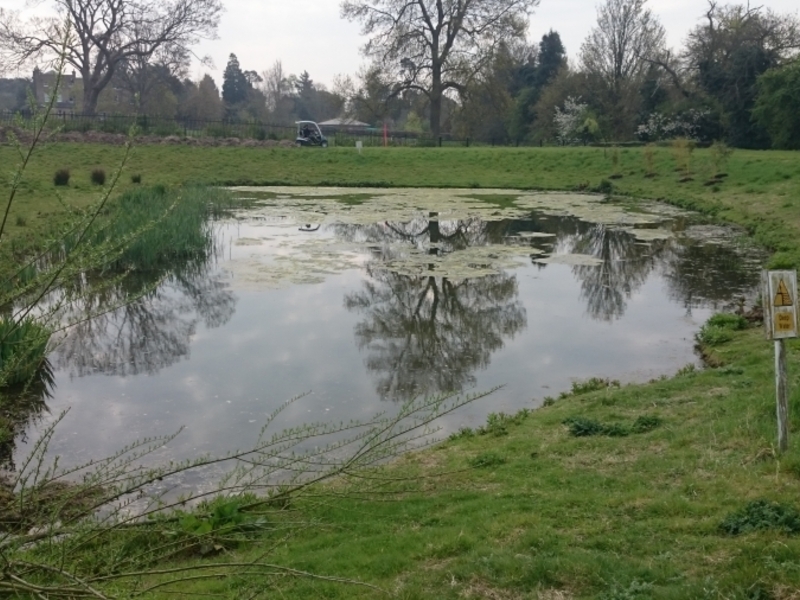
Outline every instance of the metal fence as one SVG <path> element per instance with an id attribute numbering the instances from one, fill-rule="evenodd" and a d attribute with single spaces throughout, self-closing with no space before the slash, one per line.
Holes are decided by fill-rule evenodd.
<path id="1" fill-rule="evenodd" d="M 183 138 L 232 138 L 262 140 L 295 140 L 297 130 L 294 125 L 266 123 L 258 121 L 214 120 L 183 118 L 169 118 L 145 116 L 96 114 L 90 115 L 55 109 L 51 114 L 47 125 L 63 132 L 97 132 L 115 134 L 128 134 L 135 125 L 139 135 L 163 137 L 175 136 Z M 386 130 L 375 128 L 337 126 L 321 128 L 332 146 L 355 146 L 359 140 L 363 146 L 381 146 L 385 144 L 393 146 L 470 146 L 469 138 L 461 139 L 445 134 L 435 139 L 428 135 L 413 132 Z M 0 111 L 0 125 L 24 124 L 32 118 L 30 111 Z"/>

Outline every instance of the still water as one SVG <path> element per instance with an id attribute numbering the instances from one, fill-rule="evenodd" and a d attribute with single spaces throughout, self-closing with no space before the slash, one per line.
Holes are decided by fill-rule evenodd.
<path id="1" fill-rule="evenodd" d="M 363 419 L 415 396 L 482 391 L 502 385 L 501 389 L 442 421 L 442 434 L 483 423 L 488 413 L 537 406 L 578 380 L 596 376 L 639 382 L 671 373 L 696 360 L 692 337 L 709 315 L 754 294 L 762 255 L 731 230 L 703 223 L 695 216 L 651 203 L 617 204 L 592 195 L 527 193 L 496 190 L 377 190 L 237 188 L 232 193 L 254 204 L 214 223 L 215 255 L 203 265 L 178 265 L 152 293 L 124 307 L 72 329 L 50 357 L 56 383 L 50 399 L 16 444 L 17 457 L 27 452 L 30 438 L 64 409 L 70 408 L 49 449 L 68 465 L 109 454 L 138 438 L 183 430 L 161 456 L 180 459 L 207 453 L 219 454 L 251 444 L 268 414 L 289 398 L 308 393 L 284 412 L 279 426 L 295 426 L 309 421 Z"/>

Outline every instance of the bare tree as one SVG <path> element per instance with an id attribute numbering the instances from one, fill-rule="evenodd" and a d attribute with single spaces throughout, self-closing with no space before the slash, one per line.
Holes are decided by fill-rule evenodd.
<path id="1" fill-rule="evenodd" d="M 595 83 L 596 103 L 603 104 L 603 112 L 611 116 L 615 137 L 627 137 L 632 131 L 632 117 L 635 113 L 639 86 L 650 64 L 647 59 L 663 55 L 666 35 L 663 27 L 649 9 L 645 8 L 646 0 L 607 0 L 598 9 L 597 25 L 593 28 L 581 49 L 581 62 L 584 70 Z"/>
<path id="2" fill-rule="evenodd" d="M 443 97 L 449 92 L 464 93 L 465 84 L 492 56 L 499 42 L 524 37 L 529 15 L 540 0 L 343 0 L 341 7 L 342 17 L 362 23 L 362 33 L 371 37 L 363 49 L 364 55 L 373 59 L 380 68 L 397 82 L 394 89 L 395 94 L 411 89 L 423 92 L 430 104 L 430 129 L 434 136 L 439 136 Z"/>
<path id="3" fill-rule="evenodd" d="M 19 21 L 16 14 L 3 11 L 0 15 L 0 49 L 7 63 L 22 65 L 32 60 L 50 58 L 60 52 L 64 39 L 68 39 L 65 61 L 79 71 L 83 79 L 83 110 L 90 114 L 95 112 L 99 95 L 122 65 L 136 59 L 149 59 L 157 52 L 167 50 L 174 53 L 186 50 L 201 39 L 215 37 L 220 15 L 223 9 L 220 0 L 55 0 L 56 17 L 43 19 L 35 18 L 23 24 Z"/>

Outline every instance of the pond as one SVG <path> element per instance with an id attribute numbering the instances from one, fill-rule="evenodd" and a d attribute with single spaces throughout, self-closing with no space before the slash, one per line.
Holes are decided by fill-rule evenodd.
<path id="1" fill-rule="evenodd" d="M 16 460 L 29 449 L 29 441 L 64 409 L 71 409 L 58 427 L 50 449 L 66 465 L 106 455 L 139 438 L 185 429 L 158 458 L 185 458 L 207 453 L 220 454 L 252 443 L 266 417 L 285 400 L 307 393 L 284 412 L 279 426 L 293 426 L 312 421 L 362 419 L 417 396 L 481 391 L 503 386 L 488 397 L 444 419 L 441 434 L 483 424 L 488 413 L 538 407 L 545 398 L 569 389 L 573 381 L 599 376 L 631 382 L 671 375 L 686 364 L 697 364 L 693 336 L 711 314 L 755 295 L 763 256 L 738 233 L 669 206 L 642 202 L 614 202 L 597 195 L 484 190 L 236 188 L 231 193 L 253 204 L 213 223 L 215 252 L 207 263 L 175 269 L 151 292 L 129 304 L 73 328 L 50 357 L 54 386 L 46 407 L 16 442 Z"/>

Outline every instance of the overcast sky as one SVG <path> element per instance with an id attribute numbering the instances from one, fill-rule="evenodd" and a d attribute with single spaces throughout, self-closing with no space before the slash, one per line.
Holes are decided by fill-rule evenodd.
<path id="1" fill-rule="evenodd" d="M 218 40 L 205 41 L 195 48 L 197 54 L 210 56 L 216 68 L 210 70 L 196 63 L 191 72 L 192 79 L 198 79 L 208 71 L 220 86 L 222 74 L 230 53 L 236 54 L 243 69 L 263 72 L 277 60 L 282 60 L 285 72 L 297 74 L 306 69 L 315 82 L 329 84 L 337 73 L 354 75 L 363 61 L 358 51 L 364 42 L 357 25 L 343 20 L 339 15 L 340 0 L 223 0 L 226 8 L 221 20 Z M 558 31 L 570 57 L 576 58 L 582 42 L 595 23 L 598 0 L 541 0 L 531 19 L 529 33 L 531 41 L 537 42 L 551 29 Z M 687 32 L 700 21 L 707 3 L 701 0 L 650 0 L 648 5 L 659 18 L 668 32 L 668 42 L 673 47 L 680 46 Z M 45 11 L 53 4 L 48 0 L 1 0 L 4 8 L 22 11 L 22 16 Z M 780 13 L 795 13 L 798 9 L 798 0 L 763 0 L 758 4 Z"/>

